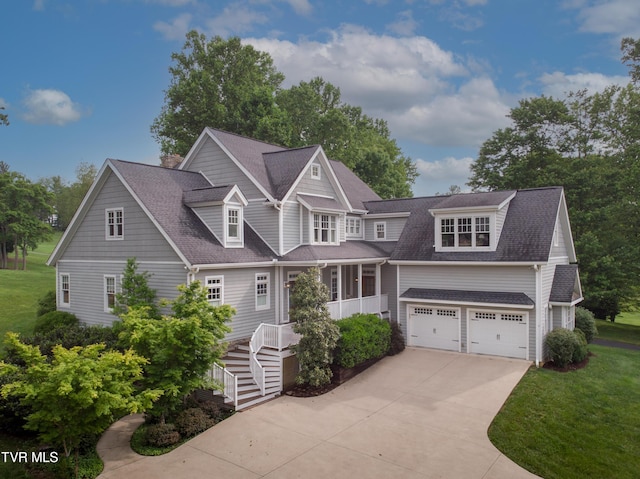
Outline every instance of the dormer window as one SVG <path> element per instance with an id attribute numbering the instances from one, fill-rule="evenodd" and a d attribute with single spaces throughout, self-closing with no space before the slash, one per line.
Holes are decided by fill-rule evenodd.
<path id="1" fill-rule="evenodd" d="M 448 217 L 440 218 L 440 231 L 439 244 L 435 244 L 437 248 L 448 249 L 452 248 L 468 250 L 477 249 L 488 249 L 492 246 L 491 220 L 491 216 L 460 216 L 458 217 Z"/>
<path id="2" fill-rule="evenodd" d="M 314 213 L 313 216 L 313 242 L 317 244 L 338 244 L 337 231 L 337 217 L 334 215 Z"/>
<path id="3" fill-rule="evenodd" d="M 225 224 L 226 242 L 227 246 L 242 246 L 243 242 L 243 213 L 242 207 L 228 205 L 226 208 Z"/>

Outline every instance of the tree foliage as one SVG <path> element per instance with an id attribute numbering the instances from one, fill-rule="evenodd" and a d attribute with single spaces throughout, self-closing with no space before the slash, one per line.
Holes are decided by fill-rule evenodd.
<path id="1" fill-rule="evenodd" d="M 571 219 L 585 296 L 585 305 L 600 317 L 614 318 L 622 306 L 637 305 L 639 300 L 640 270 L 640 245 L 637 240 L 640 234 L 640 211 L 638 207 L 640 176 L 640 90 L 635 83 L 623 87 L 612 85 L 601 92 L 590 94 L 585 90 L 570 93 L 566 99 L 556 99 L 544 96 L 523 100 L 511 112 L 512 126 L 497 131 L 481 147 L 478 158 L 472 166 L 472 175 L 469 184 L 474 190 L 518 189 L 554 185 L 564 186 Z M 638 67 L 637 42 L 626 38 L 623 43 L 624 59 Z"/>
<path id="2" fill-rule="evenodd" d="M 226 346 L 222 341 L 230 329 L 226 324 L 236 311 L 228 305 L 212 306 L 207 300 L 206 291 L 197 280 L 186 286 L 182 285 L 178 287 L 180 294 L 170 305 L 173 312 L 173 316 L 162 316 L 159 320 L 150 316 L 148 308 L 143 306 L 131 307 L 122 317 L 122 328 L 121 339 L 140 355 L 149 360 L 144 369 L 145 374 L 142 382 L 147 388 L 160 390 L 164 393 L 154 404 L 148 413 L 163 420 L 169 414 L 179 408 L 185 396 L 197 389 L 207 386 L 206 374 L 213 364 L 221 358 Z"/>
<path id="3" fill-rule="evenodd" d="M 343 162 L 381 196 L 387 198 L 412 196 L 411 187 L 417 176 L 417 169 L 411 159 L 404 155 L 390 134 L 386 121 L 369 117 L 362 112 L 361 108 L 344 103 L 339 88 L 318 77 L 282 90 L 284 75 L 277 71 L 270 56 L 241 43 L 239 38 L 223 39 L 217 36 L 208 42 L 204 35 L 192 31 L 187 34 L 187 40 L 181 52 L 172 54 L 173 64 L 170 68 L 172 79 L 165 96 L 165 103 L 159 116 L 154 120 L 151 129 L 165 156 L 186 154 L 205 127 L 212 127 L 292 148 L 317 144 L 322 146 L 329 158 Z"/>
<path id="4" fill-rule="evenodd" d="M 333 361 L 333 353 L 340 335 L 338 326 L 331 318 L 327 306 L 329 299 L 329 293 L 326 286 L 319 279 L 319 268 L 311 268 L 306 272 L 298 275 L 293 289 L 290 294 L 290 299 L 293 306 L 290 310 L 290 318 L 294 322 L 293 331 L 302 335 L 298 344 L 293 347 L 300 365 L 300 371 L 296 379 L 296 383 L 316 387 L 327 384 L 331 381 L 332 373 L 330 367 Z"/>
<path id="5" fill-rule="evenodd" d="M 48 238 L 52 232 L 47 220 L 52 211 L 49 204 L 51 196 L 42 185 L 30 182 L 23 174 L 12 171 L 5 165 L 0 174 L 0 269 L 8 267 L 8 254 L 12 249 L 14 253 L 14 268 L 18 270 L 19 262 L 19 253 L 22 252 L 22 269 L 26 269 L 26 255 L 29 248 L 34 249 L 38 243 Z"/>
<path id="6" fill-rule="evenodd" d="M 135 258 L 129 258 L 122 277 L 121 287 L 121 291 L 116 294 L 116 304 L 113 309 L 113 313 L 119 316 L 125 315 L 127 311 L 132 308 L 146 307 L 146 312 L 151 318 L 155 318 L 159 317 L 159 311 L 156 299 L 156 291 L 149 287 L 148 282 L 152 274 L 146 272 L 138 272 L 138 264 Z"/>
<path id="7" fill-rule="evenodd" d="M 76 450 L 84 436 L 102 433 L 117 417 L 125 414 L 139 412 L 149 407 L 159 395 L 159 391 L 149 390 L 138 391 L 134 383 L 142 378 L 142 367 L 146 360 L 130 350 L 125 352 L 105 351 L 104 345 L 96 344 L 85 347 L 74 347 L 68 350 L 59 345 L 54 348 L 52 361 L 48 360 L 37 347 L 21 343 L 17 334 L 8 332 L 6 342 L 19 356 L 25 364 L 22 368 L 13 364 L 0 363 L 0 375 L 11 375 L 13 380 L 2 387 L 2 397 L 18 397 L 31 411 L 26 418 L 26 428 L 38 432 L 43 441 L 63 447 L 67 457 Z"/>

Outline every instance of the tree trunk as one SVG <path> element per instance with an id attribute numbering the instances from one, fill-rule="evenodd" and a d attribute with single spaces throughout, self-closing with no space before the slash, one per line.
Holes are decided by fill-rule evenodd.
<path id="1" fill-rule="evenodd" d="M 16 234 L 14 241 L 14 270 L 18 270 L 18 262 L 19 258 L 18 245 L 18 238 Z"/>

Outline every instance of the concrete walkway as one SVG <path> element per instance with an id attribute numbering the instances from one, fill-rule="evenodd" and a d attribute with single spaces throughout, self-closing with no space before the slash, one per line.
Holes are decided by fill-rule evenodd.
<path id="1" fill-rule="evenodd" d="M 150 477 L 161 479 L 242 478 L 312 478 L 353 479 L 358 477 L 411 479 L 418 478 L 514 479 L 535 477 L 506 458 L 491 444 L 486 434 L 487 428 L 512 390 L 530 366 L 529 362 L 492 357 L 461 354 L 414 348 L 408 348 L 398 356 L 385 358 L 360 375 L 329 393 L 316 398 L 296 398 L 284 396 L 232 416 L 168 454 L 157 457 L 140 457 L 130 450 L 126 438 L 141 420 L 140 416 L 132 416 L 119 421 L 107 431 L 98 445 L 98 452 L 105 462 L 105 468 L 99 479 L 146 479 Z"/>

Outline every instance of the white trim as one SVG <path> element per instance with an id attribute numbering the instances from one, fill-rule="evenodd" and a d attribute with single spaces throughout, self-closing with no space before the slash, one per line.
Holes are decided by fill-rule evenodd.
<path id="1" fill-rule="evenodd" d="M 390 260 L 388 264 L 403 266 L 440 266 L 440 265 L 457 266 L 531 266 L 540 265 L 540 262 L 509 262 L 487 261 L 432 261 L 426 260 L 422 261 L 412 260 Z"/>
<path id="2" fill-rule="evenodd" d="M 59 272 L 57 276 L 59 280 L 59 290 L 57 290 L 57 294 L 59 294 L 59 298 L 58 305 L 61 308 L 71 308 L 71 282 L 70 273 Z M 63 276 L 67 276 L 67 288 L 69 301 L 65 302 L 63 300 L 64 296 L 63 281 Z"/>
<path id="3" fill-rule="evenodd" d="M 443 214 L 435 216 L 434 221 L 434 237 L 435 243 L 434 247 L 436 252 L 472 252 L 495 251 L 497 246 L 497 223 L 495 213 L 489 212 L 487 213 L 478 213 L 474 214 L 470 213 L 458 214 Z M 454 246 L 443 246 L 442 241 L 443 234 L 442 229 L 444 220 L 453 220 L 453 231 L 446 233 L 454 236 Z M 489 218 L 489 232 L 481 232 L 477 231 L 477 219 Z M 477 235 L 482 233 L 489 233 L 489 246 L 476 246 Z M 469 234 L 471 239 L 471 245 L 459 246 L 459 239 L 461 234 Z M 469 223 L 470 231 L 464 233 L 459 230 L 461 219 L 470 219 Z"/>
<path id="4" fill-rule="evenodd" d="M 310 167 L 310 175 L 311 179 L 317 180 L 321 180 L 322 176 L 321 172 L 322 170 L 319 163 L 312 163 Z M 314 169 L 316 169 L 318 173 L 314 173 Z"/>
<path id="5" fill-rule="evenodd" d="M 270 304 L 271 288 L 270 272 L 261 272 L 259 273 L 255 273 L 255 284 L 254 288 L 255 296 L 255 311 L 265 310 L 269 310 L 271 306 Z M 258 295 L 258 285 L 266 285 L 266 295 Z M 258 298 L 263 296 L 266 298 L 266 303 L 262 305 L 258 305 Z M 260 279 L 259 277 L 264 277 L 264 279 Z"/>
<path id="6" fill-rule="evenodd" d="M 207 299 L 210 304 L 217 306 L 224 304 L 224 276 L 222 275 L 210 276 L 205 276 L 203 285 L 206 290 L 207 294 Z M 210 289 L 215 289 L 219 289 L 218 290 L 219 299 L 209 299 Z M 216 283 L 212 283 L 215 285 L 210 288 L 210 284 L 209 281 L 218 281 L 218 286 L 215 286 Z"/>
<path id="7" fill-rule="evenodd" d="M 223 225 L 224 231 L 225 247 L 232 248 L 239 248 L 244 247 L 244 233 L 243 208 L 239 205 L 226 204 L 223 210 Z M 237 236 L 229 236 L 229 230 L 230 223 L 229 220 L 229 216 L 232 211 L 237 212 L 236 218 L 237 220 Z"/>
<path id="8" fill-rule="evenodd" d="M 113 313 L 113 308 L 109 306 L 109 295 L 113 294 L 113 299 L 114 307 L 116 302 L 117 288 L 117 274 L 104 274 L 103 277 L 103 302 L 104 312 L 109 313 Z M 113 279 L 113 293 L 110 293 L 108 290 L 108 279 Z"/>
<path id="9" fill-rule="evenodd" d="M 116 207 L 114 208 L 105 208 L 105 239 L 108 241 L 120 241 L 124 240 L 125 230 L 125 222 L 124 207 Z M 110 229 L 111 224 L 110 221 L 110 215 L 113 214 L 113 227 L 115 233 L 111 234 Z M 118 217 L 117 213 L 120 212 L 120 223 L 117 222 Z M 121 232 L 118 235 L 118 225 L 120 225 Z"/>
<path id="10" fill-rule="evenodd" d="M 83 260 L 64 259 L 56 262 L 60 264 L 67 263 L 95 263 L 118 264 L 126 264 L 127 262 L 123 260 Z M 139 264 L 154 264 L 175 265 L 179 265 L 183 266 L 184 264 L 183 262 L 175 261 L 174 262 L 168 261 L 146 261 L 135 261 Z"/>

